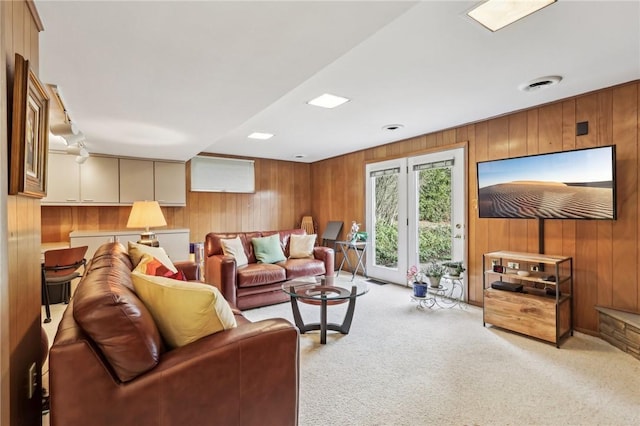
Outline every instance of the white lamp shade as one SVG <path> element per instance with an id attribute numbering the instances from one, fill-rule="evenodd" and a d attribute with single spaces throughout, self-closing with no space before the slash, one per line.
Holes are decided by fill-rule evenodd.
<path id="1" fill-rule="evenodd" d="M 149 227 L 157 227 L 166 226 L 167 224 L 160 207 L 157 201 L 136 201 L 133 205 L 128 219 L 127 228 L 144 228 L 148 231 Z"/>

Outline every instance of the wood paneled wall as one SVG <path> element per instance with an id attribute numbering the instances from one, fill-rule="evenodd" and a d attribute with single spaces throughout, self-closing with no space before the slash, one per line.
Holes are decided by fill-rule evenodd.
<path id="1" fill-rule="evenodd" d="M 251 194 L 195 192 L 187 191 L 187 207 L 162 207 L 169 228 L 190 228 L 190 241 L 195 242 L 203 241 L 208 232 L 269 230 L 288 229 L 299 226 L 302 216 L 311 214 L 310 165 L 301 163 L 260 159 L 255 159 L 256 192 Z M 111 207 L 74 207 L 42 206 L 42 242 L 68 241 L 69 233 L 74 230 L 108 230 L 125 229 L 130 210 L 129 206 Z M 187 187 L 189 187 L 189 176 L 187 176 Z"/>
<path id="2" fill-rule="evenodd" d="M 493 249 L 538 252 L 538 220 L 478 219 L 476 193 L 476 163 L 480 161 L 588 147 L 616 144 L 617 153 L 617 199 L 618 217 L 617 221 L 546 220 L 544 230 L 545 253 L 574 257 L 574 322 L 577 329 L 594 334 L 597 330 L 597 315 L 594 307 L 599 305 L 640 313 L 640 229 L 638 225 L 640 202 L 638 195 L 640 159 L 638 155 L 640 98 L 640 85 L 637 81 L 488 120 L 454 128 L 314 163 L 311 168 L 312 213 L 322 227 L 330 220 L 341 220 L 348 226 L 353 219 L 365 224 L 365 195 L 364 163 L 418 154 L 440 148 L 448 148 L 459 143 L 466 143 L 468 148 L 468 222 L 467 226 L 468 258 L 467 284 L 469 300 L 475 304 L 482 304 L 482 254 Z M 589 121 L 589 135 L 575 136 L 576 122 Z"/>
<path id="3" fill-rule="evenodd" d="M 2 347 L 2 385 L 0 419 L 1 425 L 39 425 L 41 421 L 41 400 L 38 391 L 31 400 L 27 395 L 27 372 L 30 364 L 35 362 L 40 372 L 41 364 L 40 337 L 41 324 L 40 249 L 40 200 L 21 196 L 7 196 L 7 156 L 8 136 L 11 130 L 11 102 L 5 87 L 13 87 L 14 56 L 17 52 L 30 61 L 30 67 L 38 74 L 38 34 L 41 29 L 40 22 L 32 2 L 15 1 L 7 2 L 0 2 L 2 41 L 1 45 L 3 73 L 7 77 L 2 82 L 3 125 L 1 134 L 2 142 L 2 197 L 6 196 L 7 220 L 6 235 L 1 235 L 7 242 L 6 264 L 7 274 L 3 272 L 0 292 L 3 322 L 0 343 Z M 8 353 L 8 363 L 5 357 Z"/>
<path id="4" fill-rule="evenodd" d="M 626 84 L 487 120 L 345 155 L 311 164 L 256 159 L 256 194 L 188 193 L 187 208 L 163 208 L 170 227 L 185 227 L 191 230 L 191 242 L 202 241 L 208 231 L 242 231 L 291 228 L 298 225 L 302 216 L 311 214 L 318 225 L 320 237 L 328 221 L 344 221 L 343 238 L 353 220 L 365 225 L 365 163 L 413 155 L 465 144 L 468 150 L 468 221 L 467 225 L 468 259 L 467 284 L 470 303 L 482 304 L 482 284 L 481 261 L 483 252 L 501 249 L 534 252 L 538 251 L 538 224 L 537 220 L 478 219 L 476 208 L 476 165 L 478 161 L 612 144 L 617 144 L 617 181 L 618 221 L 576 221 L 545 220 L 545 253 L 573 256 L 575 280 L 574 321 L 578 329 L 588 332 L 597 331 L 597 316 L 593 306 L 601 305 L 640 313 L 640 246 L 638 185 L 640 181 L 638 170 L 639 82 Z M 129 207 L 98 208 L 94 207 L 42 207 L 43 242 L 68 240 L 68 232 L 75 229 L 125 229 Z M 589 121 L 589 134 L 575 137 L 576 122 Z"/>

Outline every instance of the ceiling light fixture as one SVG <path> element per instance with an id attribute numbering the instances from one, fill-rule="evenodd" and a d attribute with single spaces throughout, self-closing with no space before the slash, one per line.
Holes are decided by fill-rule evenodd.
<path id="1" fill-rule="evenodd" d="M 78 142 L 77 144 L 68 146 L 66 149 L 66 153 L 72 155 L 76 155 L 75 161 L 79 164 L 83 164 L 89 157 L 89 152 L 87 151 L 83 142 Z"/>
<path id="2" fill-rule="evenodd" d="M 400 129 L 404 127 L 404 125 L 400 124 L 389 124 L 382 127 L 383 130 L 391 131 L 395 131 Z"/>
<path id="3" fill-rule="evenodd" d="M 326 93 L 322 95 L 307 102 L 307 104 L 320 107 L 329 109 L 337 107 L 345 103 L 350 101 L 350 99 L 343 97 Z"/>
<path id="4" fill-rule="evenodd" d="M 249 135 L 248 134 L 248 138 L 260 140 L 267 140 L 273 137 L 275 135 L 270 133 L 256 132 L 254 132 Z"/>
<path id="5" fill-rule="evenodd" d="M 562 76 L 548 76 L 544 77 L 541 77 L 520 85 L 518 89 L 527 92 L 531 92 L 541 90 L 550 86 L 557 84 L 562 80 Z"/>
<path id="6" fill-rule="evenodd" d="M 481 24 L 488 29 L 494 32 L 535 12 L 557 1 L 555 0 L 530 0 L 526 1 L 516 0 L 487 0 L 468 12 L 467 15 Z"/>

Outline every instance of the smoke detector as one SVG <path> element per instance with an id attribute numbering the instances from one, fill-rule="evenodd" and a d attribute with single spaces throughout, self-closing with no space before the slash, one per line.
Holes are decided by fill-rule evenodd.
<path id="1" fill-rule="evenodd" d="M 527 92 L 531 92 L 541 90 L 550 86 L 558 84 L 562 80 L 562 76 L 548 76 L 544 77 L 541 77 L 530 81 L 519 86 L 519 90 Z"/>

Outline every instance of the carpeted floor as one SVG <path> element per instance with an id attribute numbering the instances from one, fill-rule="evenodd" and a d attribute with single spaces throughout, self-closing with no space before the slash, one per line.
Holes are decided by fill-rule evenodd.
<path id="1" fill-rule="evenodd" d="M 340 425 L 640 425 L 640 362 L 598 338 L 578 333 L 564 342 L 561 348 L 489 326 L 482 327 L 482 309 L 470 306 L 463 309 L 418 309 L 410 299 L 410 289 L 401 286 L 369 284 L 370 292 L 358 299 L 350 335 L 329 332 L 326 345 L 320 345 L 318 331 L 301 335 L 300 396 L 300 426 Z M 246 311 L 245 315 L 252 321 L 273 317 L 283 317 L 293 321 L 289 302 L 278 305 Z M 319 307 L 300 304 L 305 321 L 319 321 Z M 329 307 L 329 320 L 340 323 L 347 305 Z"/>

